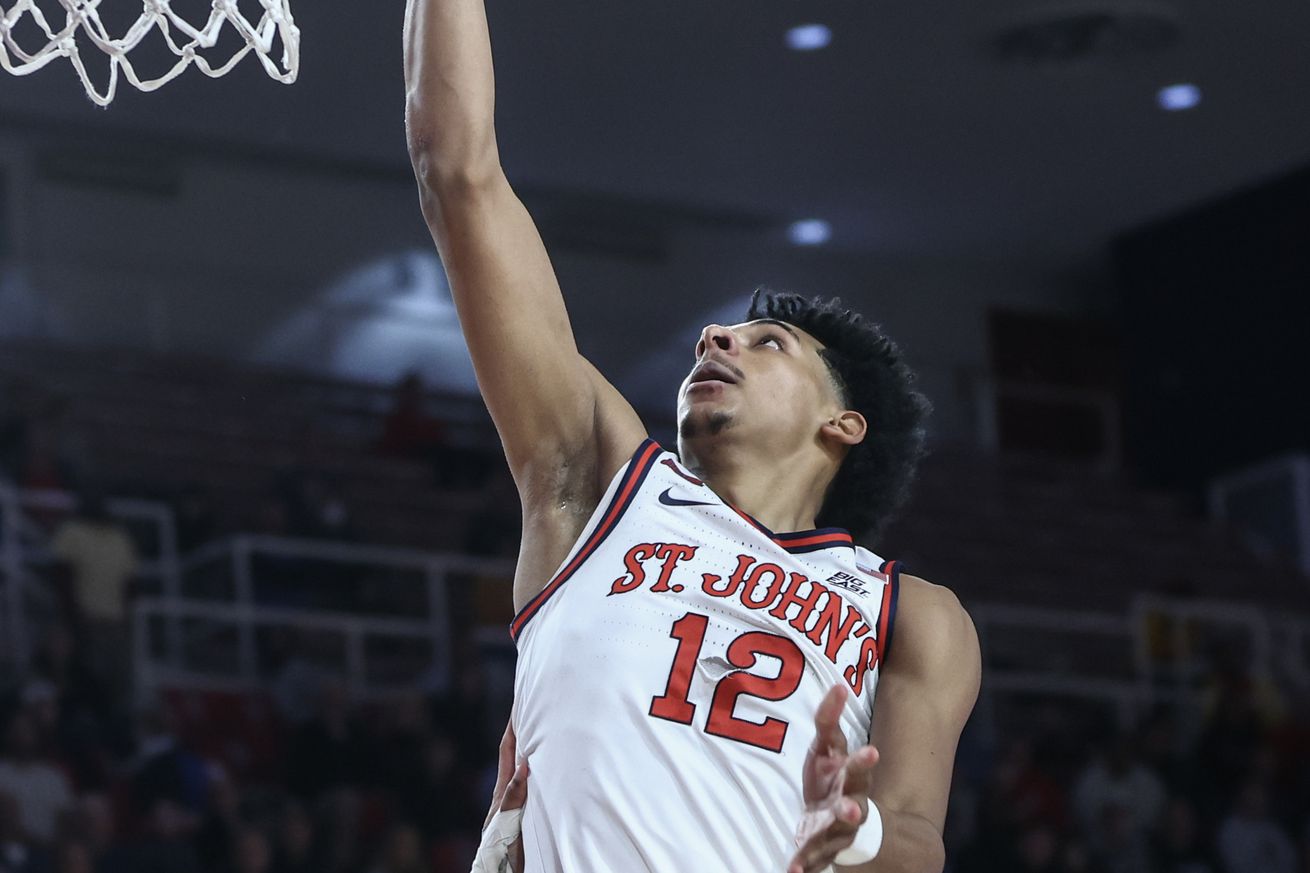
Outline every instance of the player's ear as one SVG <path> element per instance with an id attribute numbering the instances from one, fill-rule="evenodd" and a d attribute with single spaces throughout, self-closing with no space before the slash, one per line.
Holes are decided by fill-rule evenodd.
<path id="1" fill-rule="evenodd" d="M 866 419 L 859 412 L 852 410 L 842 410 L 837 412 L 822 425 L 821 432 L 826 439 L 830 439 L 842 445 L 853 446 L 862 442 L 867 434 L 868 426 Z"/>

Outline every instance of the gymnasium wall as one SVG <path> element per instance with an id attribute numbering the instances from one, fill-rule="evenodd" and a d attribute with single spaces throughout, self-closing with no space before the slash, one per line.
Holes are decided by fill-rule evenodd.
<path id="1" fill-rule="evenodd" d="M 59 341 L 193 353 L 243 360 L 258 357 L 273 335 L 337 300 L 343 278 L 432 249 L 408 173 L 253 154 L 193 153 L 159 144 L 102 143 L 47 135 L 0 137 L 0 169 L 8 179 L 7 223 L 14 228 L 1 290 L 8 316 L 0 335 L 42 335 Z M 739 318 L 750 290 L 758 285 L 840 296 L 883 323 L 905 348 L 936 408 L 935 435 L 943 439 L 973 439 L 977 385 L 986 371 L 986 310 L 996 306 L 1082 314 L 1108 296 L 1099 263 L 1057 269 L 1040 259 L 990 261 L 912 257 L 791 246 L 772 228 L 674 214 L 632 223 L 626 238 L 602 232 L 527 184 L 529 205 L 542 221 L 584 351 L 644 410 L 656 417 L 671 415 L 674 390 L 685 370 L 698 329 L 707 321 Z M 313 369 L 329 369 L 338 335 L 327 329 L 281 362 Z M 353 294 L 347 305 L 352 324 L 384 310 L 395 289 L 384 282 Z M 405 354 L 422 356 L 424 314 L 401 315 L 407 335 Z M 459 341 L 447 312 L 429 332 L 434 346 Z M 607 214 L 650 216 L 642 204 L 606 204 Z M 395 374 L 373 362 L 376 379 Z"/>

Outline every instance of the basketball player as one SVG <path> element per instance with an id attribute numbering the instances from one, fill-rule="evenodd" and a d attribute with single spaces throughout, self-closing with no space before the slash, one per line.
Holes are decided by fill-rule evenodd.
<path id="1" fill-rule="evenodd" d="M 492 60 L 483 0 L 409 0 L 406 25 L 407 133 L 424 213 L 444 262 L 477 376 L 522 500 L 523 534 L 514 587 L 517 615 L 510 628 L 519 650 L 513 728 L 531 770 L 522 815 L 522 848 L 528 873 L 713 873 L 816 872 L 836 861 L 839 870 L 916 873 L 943 869 L 942 831 L 956 745 L 977 693 L 981 665 L 974 628 L 955 596 L 856 545 L 850 533 L 875 530 L 903 498 L 921 451 L 925 405 L 895 347 L 875 327 L 836 306 L 789 295 L 757 295 L 743 324 L 707 326 L 689 353 L 691 369 L 678 394 L 678 454 L 653 443 L 629 403 L 579 354 L 552 267 L 533 223 L 501 172 L 494 129 Z"/>

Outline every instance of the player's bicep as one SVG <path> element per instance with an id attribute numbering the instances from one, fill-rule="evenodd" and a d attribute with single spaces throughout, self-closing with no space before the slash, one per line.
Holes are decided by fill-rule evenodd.
<path id="1" fill-rule="evenodd" d="M 597 393 L 590 367 L 579 354 L 557 279 L 533 220 L 500 172 L 490 178 L 440 192 L 424 191 L 423 209 L 443 260 L 462 327 L 484 399 L 501 436 L 510 465 L 521 482 L 537 468 L 557 469 L 561 458 L 590 465 L 597 460 L 577 457 L 594 444 L 598 425 Z"/>
<path id="2" fill-rule="evenodd" d="M 976 633 L 970 618 L 948 590 L 905 576 L 900 599 L 895 646 L 880 674 L 872 740 L 881 755 L 871 795 L 878 806 L 925 818 L 941 833 L 944 824 L 959 737 L 977 699 L 980 672 L 980 658 Z"/>

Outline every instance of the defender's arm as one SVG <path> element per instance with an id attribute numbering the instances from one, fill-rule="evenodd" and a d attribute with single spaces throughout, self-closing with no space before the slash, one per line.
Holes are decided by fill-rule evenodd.
<path id="1" fill-rule="evenodd" d="M 595 487 L 597 499 L 609 477 L 646 434 L 631 407 L 580 357 L 555 274 L 536 228 L 502 172 L 494 130 L 494 78 L 487 22 L 482 0 L 408 0 L 405 31 L 406 118 L 408 144 L 419 187 L 423 212 L 441 255 L 481 389 L 528 510 L 557 503 L 561 495 L 578 493 L 582 503 Z"/>
<path id="2" fill-rule="evenodd" d="M 946 861 L 942 837 L 958 740 L 976 701 L 981 677 L 981 660 L 977 633 L 970 618 L 952 591 L 911 576 L 903 576 L 893 646 L 880 674 L 872 740 L 881 755 L 870 793 L 883 818 L 884 836 L 879 856 L 865 865 L 835 868 L 852 873 L 940 873 Z"/>

